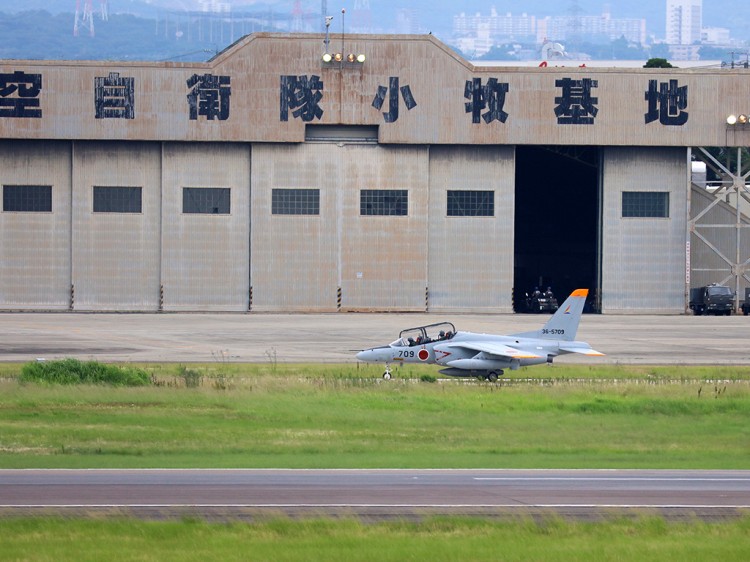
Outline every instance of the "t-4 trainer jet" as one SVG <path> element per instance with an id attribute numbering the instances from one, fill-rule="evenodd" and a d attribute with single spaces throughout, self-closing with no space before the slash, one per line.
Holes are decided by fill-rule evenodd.
<path id="1" fill-rule="evenodd" d="M 439 373 L 452 376 L 482 378 L 493 382 L 508 369 L 515 370 L 522 366 L 551 363 L 556 356 L 571 353 L 577 353 L 590 356 L 603 356 L 604 354 L 592 349 L 588 343 L 574 340 L 589 289 L 576 289 L 542 328 L 536 331 L 507 335 L 498 335 L 457 331 L 452 323 L 446 322 L 431 324 L 401 331 L 399 338 L 390 344 L 360 351 L 355 357 L 363 362 L 384 362 L 386 366 L 383 378 L 391 379 L 390 363 L 394 362 L 435 364 L 444 367 Z"/>

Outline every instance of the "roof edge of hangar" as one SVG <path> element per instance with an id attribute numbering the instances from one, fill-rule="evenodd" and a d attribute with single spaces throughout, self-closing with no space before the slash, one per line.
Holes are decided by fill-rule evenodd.
<path id="1" fill-rule="evenodd" d="M 355 34 L 346 34 L 346 37 L 357 38 L 372 41 L 429 42 L 458 64 L 471 71 L 475 71 L 477 67 L 459 55 L 444 43 L 431 34 Z M 322 33 L 304 33 L 300 32 L 290 33 L 266 32 L 254 32 L 240 38 L 217 53 L 204 64 L 215 65 L 220 64 L 248 45 L 255 41 L 261 41 L 265 39 L 309 39 L 318 36 L 322 41 L 326 35 Z"/>

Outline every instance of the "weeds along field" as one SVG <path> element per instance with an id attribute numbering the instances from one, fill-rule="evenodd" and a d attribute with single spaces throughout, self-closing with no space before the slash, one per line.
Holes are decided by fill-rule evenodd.
<path id="1" fill-rule="evenodd" d="M 266 364 L 138 365 L 150 379 L 146 386 L 123 387 L 106 384 L 60 384 L 21 381 L 22 365 L 0 364 L 0 468 L 136 468 L 140 467 L 193 468 L 233 467 L 324 468 L 666 468 L 746 469 L 750 463 L 750 367 L 672 367 L 559 365 L 517 370 L 499 384 L 459 379 L 436 379 L 435 368 L 406 367 L 395 371 L 392 381 L 381 380 L 382 368 L 351 365 L 292 365 L 273 362 Z"/>
<path id="2" fill-rule="evenodd" d="M 320 519 L 296 520 L 282 519 L 248 523 L 209 523 L 198 520 L 165 521 L 111 520 L 52 518 L 0 520 L 0 560 L 67 561 L 133 560 L 142 561 L 268 560 L 279 561 L 323 561 L 327 562 L 428 560 L 433 561 L 574 561 L 587 562 L 649 560 L 684 562 L 746 561 L 750 545 L 750 518 L 715 523 L 693 522 L 668 522 L 658 518 L 616 519 L 593 523 L 570 521 L 554 517 L 539 521 L 528 519 L 504 521 L 450 517 L 440 517 L 418 522 L 399 521 L 369 524 L 354 520 L 330 520 Z"/>

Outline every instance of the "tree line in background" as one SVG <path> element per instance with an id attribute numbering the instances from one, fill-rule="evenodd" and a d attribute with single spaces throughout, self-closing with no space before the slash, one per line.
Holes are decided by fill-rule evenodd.
<path id="1" fill-rule="evenodd" d="M 624 36 L 609 43 L 598 43 L 582 42 L 576 45 L 574 49 L 576 53 L 584 54 L 592 60 L 641 60 L 646 61 L 653 58 L 669 59 L 670 55 L 668 45 L 660 43 L 644 47 L 630 42 Z M 516 43 L 495 46 L 486 54 L 475 60 L 521 60 L 521 55 L 525 52 L 536 49 L 536 45 L 520 45 Z M 708 46 L 704 46 L 699 49 L 700 60 L 718 60 L 730 63 L 732 55 L 728 48 Z M 585 57 L 579 57 L 574 53 L 571 45 L 571 58 L 577 60 Z"/>
<path id="2" fill-rule="evenodd" d="M 88 28 L 80 27 L 78 37 L 73 34 L 75 19 L 74 13 L 51 14 L 45 11 L 28 11 L 15 14 L 0 13 L 0 32 L 4 40 L 0 44 L 0 59 L 62 60 L 82 60 L 205 61 L 230 44 L 230 35 L 228 31 L 224 34 L 225 40 L 223 44 L 218 43 L 222 34 L 204 32 L 202 40 L 197 34 L 181 33 L 175 24 L 123 14 L 110 14 L 106 21 L 94 14 L 94 37 Z M 220 21 L 213 25 L 223 25 Z"/>

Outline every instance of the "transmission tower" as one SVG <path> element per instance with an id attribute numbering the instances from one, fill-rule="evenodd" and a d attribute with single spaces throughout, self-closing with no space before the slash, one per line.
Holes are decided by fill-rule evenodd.
<path id="1" fill-rule="evenodd" d="M 303 11 L 301 3 L 301 0 L 295 0 L 293 5 L 292 14 L 292 19 L 291 30 L 296 32 L 303 31 L 303 22 L 302 24 Z"/>
<path id="2" fill-rule="evenodd" d="M 78 36 L 81 28 L 88 29 L 91 37 L 95 36 L 94 16 L 92 6 L 92 0 L 76 0 L 76 6 L 73 36 Z M 100 14 L 103 21 L 108 20 L 108 0 L 100 0 Z"/>

